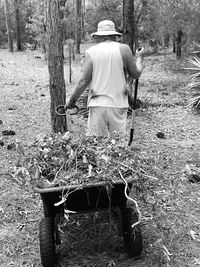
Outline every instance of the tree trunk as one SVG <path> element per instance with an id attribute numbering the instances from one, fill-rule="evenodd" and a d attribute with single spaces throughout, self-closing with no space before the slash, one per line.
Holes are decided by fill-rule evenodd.
<path id="1" fill-rule="evenodd" d="M 125 43 L 125 38 L 126 24 L 126 0 L 123 0 L 122 13 L 123 26 L 122 24 L 123 32 L 123 43 Z"/>
<path id="2" fill-rule="evenodd" d="M 177 58 L 181 58 L 182 48 L 182 42 L 183 32 L 180 30 L 179 29 L 177 33 L 176 44 L 176 54 Z"/>
<path id="3" fill-rule="evenodd" d="M 22 48 L 21 39 L 20 24 L 19 6 L 18 0 L 14 0 L 14 5 L 15 19 L 16 35 L 16 49 L 17 51 L 21 51 L 23 50 Z"/>
<path id="4" fill-rule="evenodd" d="M 72 51 L 70 47 L 69 48 L 69 80 L 70 84 L 72 81 Z"/>
<path id="5" fill-rule="evenodd" d="M 63 133 L 68 130 L 66 116 L 58 116 L 55 111 L 56 107 L 60 105 L 65 105 L 66 101 L 66 93 L 64 75 L 63 52 L 63 45 L 62 43 L 63 39 L 62 24 L 61 17 L 62 15 L 60 11 L 60 0 L 46 0 L 46 20 L 47 28 L 46 26 L 47 34 L 47 45 L 48 65 L 50 80 L 49 79 L 50 97 L 51 98 L 50 107 L 51 121 L 53 132 L 59 132 Z"/>
<path id="6" fill-rule="evenodd" d="M 13 39 L 10 25 L 10 21 L 9 10 L 8 0 L 4 0 L 5 13 L 6 21 L 7 34 L 8 40 L 9 51 L 12 52 L 13 52 Z"/>
<path id="7" fill-rule="evenodd" d="M 45 60 L 47 60 L 47 47 L 46 49 L 47 43 L 47 1 L 45 1 L 47 0 L 43 1 L 43 11 L 44 17 L 42 31 L 40 44 L 42 48 L 43 52 L 45 56 Z"/>
<path id="8" fill-rule="evenodd" d="M 81 36 L 81 12 L 82 0 L 76 0 L 76 29 L 75 33 L 76 49 L 76 53 L 80 54 L 80 50 Z"/>
<path id="9" fill-rule="evenodd" d="M 128 43 L 133 53 L 134 49 L 135 35 L 134 17 L 134 0 L 129 0 L 128 13 L 128 21 L 129 37 L 129 43 Z"/>
<path id="10" fill-rule="evenodd" d="M 172 40 L 173 52 L 174 53 L 176 53 L 176 37 L 174 33 Z"/>
<path id="11" fill-rule="evenodd" d="M 81 0 L 83 1 L 82 6 L 82 21 L 81 25 L 82 29 L 82 37 L 84 41 L 85 37 L 85 0 Z"/>
<path id="12" fill-rule="evenodd" d="M 129 45 L 133 53 L 134 49 L 135 37 L 135 26 L 134 9 L 134 0 L 128 0 L 130 1 L 123 0 L 123 42 Z"/>

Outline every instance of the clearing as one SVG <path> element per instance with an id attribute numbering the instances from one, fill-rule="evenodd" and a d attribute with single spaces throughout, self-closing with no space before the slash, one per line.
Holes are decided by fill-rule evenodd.
<path id="1" fill-rule="evenodd" d="M 191 267 L 200 266 L 200 183 L 190 183 L 187 171 L 188 167 L 193 168 L 195 172 L 199 174 L 200 166 L 200 115 L 185 106 L 190 94 L 186 88 L 188 81 L 188 74 L 181 70 L 183 63 L 177 62 L 174 55 L 170 52 L 146 56 L 145 61 L 145 69 L 139 81 L 139 98 L 142 102 L 142 107 L 137 110 L 133 146 L 137 154 L 145 158 L 148 166 L 148 174 L 141 176 L 141 180 L 133 184 L 132 197 L 137 200 L 143 217 L 142 224 L 142 229 L 144 244 L 143 252 L 140 259 L 135 260 L 129 259 L 124 250 L 122 240 L 118 238 L 115 227 L 110 225 L 105 215 L 101 219 L 96 215 L 80 219 L 81 224 L 73 224 L 68 235 L 66 234 L 64 245 L 59 249 L 59 266 L 84 267 L 99 267 L 110 266 L 157 267 L 161 266 L 184 267 Z M 15 148 L 16 141 L 21 143 L 25 152 L 30 149 L 33 142 L 51 131 L 49 105 L 48 73 L 47 64 L 37 51 L 30 52 L 10 53 L 5 50 L 0 50 L 0 89 L 1 93 L 0 102 L 0 140 L 4 142 L 4 146 L 0 146 L 0 213 L 1 217 L 0 228 L 0 267 L 19 266 L 36 267 L 41 266 L 39 251 L 38 228 L 39 222 L 42 217 L 42 203 L 39 195 L 33 192 L 31 186 L 25 184 L 15 176 L 15 166 L 19 156 L 18 152 Z M 70 92 L 79 76 L 81 68 L 80 55 L 73 64 L 73 84 L 68 83 L 68 65 L 65 61 L 65 70 L 66 88 Z M 73 122 L 69 117 L 70 131 L 83 129 L 86 121 L 80 116 L 73 117 Z M 12 136 L 2 136 L 2 130 L 13 130 L 17 134 Z M 129 134 L 130 124 L 127 125 L 127 134 Z"/>

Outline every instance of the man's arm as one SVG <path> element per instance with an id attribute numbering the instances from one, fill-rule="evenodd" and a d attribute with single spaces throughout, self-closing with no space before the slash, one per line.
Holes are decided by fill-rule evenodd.
<path id="1" fill-rule="evenodd" d="M 89 84 L 91 80 L 92 76 L 93 66 L 91 57 L 87 54 L 85 63 L 83 67 L 82 75 L 73 92 L 70 98 L 66 103 L 66 107 L 71 108 L 73 108 L 75 103 L 87 87 Z"/>
<path id="2" fill-rule="evenodd" d="M 122 44 L 120 48 L 120 51 L 122 56 L 124 67 L 127 71 L 130 76 L 134 79 L 138 79 L 140 76 L 142 72 L 143 66 L 143 57 L 144 49 L 143 49 L 140 51 L 136 51 L 136 54 L 135 59 L 133 56 L 131 50 L 129 46 L 125 44 Z"/>

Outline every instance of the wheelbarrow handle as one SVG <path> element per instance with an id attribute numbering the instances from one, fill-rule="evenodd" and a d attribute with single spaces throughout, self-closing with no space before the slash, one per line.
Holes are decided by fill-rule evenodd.
<path id="1" fill-rule="evenodd" d="M 138 79 L 135 80 L 135 85 L 134 96 L 133 109 L 134 110 L 136 110 L 137 99 L 138 87 Z"/>
<path id="2" fill-rule="evenodd" d="M 60 105 L 58 106 L 57 106 L 55 111 L 57 115 L 62 116 L 66 116 L 66 112 L 68 108 L 64 105 Z M 73 109 L 72 110 L 76 109 L 75 110 L 74 112 L 69 112 L 70 115 L 76 115 L 79 111 L 79 107 L 75 105 Z"/>
<path id="3" fill-rule="evenodd" d="M 133 140 L 134 129 L 135 117 L 136 103 L 137 99 L 138 85 L 138 79 L 136 79 L 135 82 L 134 98 L 134 100 L 132 112 L 131 125 L 130 134 L 128 146 L 130 146 Z"/>

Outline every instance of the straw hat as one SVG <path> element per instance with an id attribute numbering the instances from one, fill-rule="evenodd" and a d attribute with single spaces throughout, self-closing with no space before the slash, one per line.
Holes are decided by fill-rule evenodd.
<path id="1" fill-rule="evenodd" d="M 98 24 L 97 32 L 92 33 L 91 36 L 104 36 L 113 35 L 117 35 L 121 36 L 121 33 L 117 32 L 115 29 L 115 25 L 112 21 L 108 20 L 102 20 L 104 21 L 100 21 Z"/>

